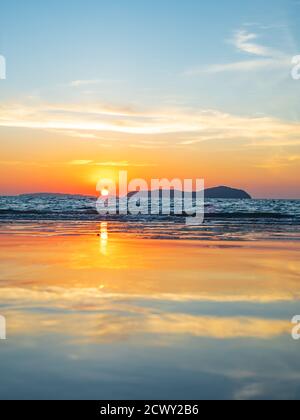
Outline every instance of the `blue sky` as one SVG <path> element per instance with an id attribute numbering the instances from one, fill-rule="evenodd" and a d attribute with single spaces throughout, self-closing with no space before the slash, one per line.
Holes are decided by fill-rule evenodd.
<path id="1" fill-rule="evenodd" d="M 291 57 L 299 52 L 300 31 L 297 25 L 300 8 L 300 2 L 283 0 L 251 1 L 215 1 L 207 2 L 196 0 L 177 1 L 169 0 L 115 0 L 110 2 L 98 0 L 53 1 L 49 2 L 12 0 L 1 5 L 0 30 L 0 50 L 7 60 L 8 82 L 0 89 L 3 99 L 20 97 L 24 95 L 40 95 L 51 100 L 75 100 L 78 93 L 64 85 L 76 80 L 94 81 L 92 90 L 85 85 L 85 95 L 90 95 L 96 100 L 99 96 L 107 101 L 129 104 L 147 105 L 157 103 L 180 103 L 185 105 L 221 109 L 228 112 L 263 113 L 295 118 L 295 114 L 287 109 L 286 102 L 297 104 L 298 95 L 286 69 L 269 70 L 255 71 L 226 71 L 212 74 L 201 70 L 210 66 L 258 58 L 236 48 L 233 40 L 235 32 L 242 31 L 257 35 L 256 42 L 284 53 Z M 277 98 L 274 104 L 273 95 Z"/>
<path id="2" fill-rule="evenodd" d="M 172 176 L 199 176 L 201 165 L 208 185 L 226 183 L 247 189 L 257 197 L 299 197 L 300 143 L 300 109 L 299 105 L 300 83 L 291 77 L 293 56 L 300 55 L 300 0 L 205 1 L 195 0 L 80 0 L 68 1 L 12 0 L 2 4 L 0 18 L 0 55 L 5 56 L 7 64 L 7 80 L 0 80 L 0 135 L 2 139 L 0 176 L 7 180 L 0 190 L 6 193 L 27 191 L 32 168 L 40 168 L 49 184 L 46 171 L 58 173 L 67 179 L 65 191 L 70 191 L 74 173 L 81 173 L 82 191 L 86 191 L 83 177 L 94 180 L 98 175 L 97 168 L 105 163 L 110 167 L 124 165 L 135 169 L 133 176 Z M 70 162 L 80 162 L 82 167 L 69 174 Z M 35 188 L 46 189 L 43 183 Z M 137 168 L 145 168 L 141 174 Z M 59 178 L 53 188 L 61 182 Z"/>

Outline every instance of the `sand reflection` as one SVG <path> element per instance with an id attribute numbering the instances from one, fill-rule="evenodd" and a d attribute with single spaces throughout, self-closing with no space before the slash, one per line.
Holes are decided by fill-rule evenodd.
<path id="1" fill-rule="evenodd" d="M 128 315 L 117 313 L 92 314 L 87 311 L 81 314 L 63 313 L 56 317 L 53 313 L 34 314 L 27 312 L 12 311 L 8 319 L 9 323 L 10 337 L 21 336 L 51 334 L 59 335 L 66 340 L 84 341 L 89 343 L 102 342 L 115 342 L 127 340 L 162 342 L 166 345 L 180 339 L 184 340 L 188 337 L 209 338 L 222 340 L 244 338 L 267 340 L 283 335 L 290 335 L 291 325 L 288 321 L 280 320 L 266 320 L 257 318 L 196 316 L 184 314 L 165 313 L 155 314 L 150 311 L 138 312 L 133 309 Z M 111 307 L 110 312 L 116 309 Z"/>
<path id="2" fill-rule="evenodd" d="M 217 389 L 221 397 L 244 399 L 267 395 L 289 395 L 299 382 L 298 343 L 291 339 L 291 318 L 298 311 L 300 298 L 299 264 L 299 244 L 291 242 L 264 242 L 257 243 L 172 241 L 136 239 L 128 234 L 126 238 L 110 231 L 110 225 L 103 223 L 90 235 L 79 236 L 70 231 L 66 236 L 2 236 L 0 246 L 0 292 L 1 314 L 6 317 L 8 341 L 1 348 L 1 368 L 15 393 L 16 377 L 22 376 L 21 397 L 30 386 L 39 394 L 41 371 L 48 382 L 52 374 L 53 390 L 65 380 L 60 392 L 71 389 L 73 397 L 75 377 L 79 377 L 78 396 L 82 398 L 82 389 L 87 390 L 89 398 L 96 389 L 108 390 L 108 397 L 128 397 L 127 390 L 133 383 L 134 396 L 160 396 L 171 397 L 161 391 L 172 389 L 171 396 L 183 397 L 186 388 L 194 397 L 215 395 Z M 121 376 L 125 392 L 119 392 Z M 6 380 L 1 395 L 6 393 Z"/>
<path id="3" fill-rule="evenodd" d="M 199 242 L 184 242 L 145 240 L 131 238 L 127 239 L 108 232 L 108 224 L 102 223 L 100 233 L 89 236 L 45 237 L 37 238 L 3 237 L 0 246 L 0 283 L 3 297 L 6 289 L 15 290 L 16 297 L 22 288 L 29 294 L 57 288 L 72 302 L 74 298 L 74 293 L 82 295 L 85 300 L 90 293 L 96 299 L 106 297 L 122 296 L 127 299 L 185 301 L 236 302 L 263 302 L 294 301 L 300 298 L 299 274 L 300 270 L 299 243 L 265 243 L 223 244 Z M 98 294 L 99 287 L 103 293 Z"/>
<path id="4" fill-rule="evenodd" d="M 108 238 L 108 223 L 106 222 L 102 222 L 100 226 L 100 253 L 105 256 L 106 254 L 107 256 Z"/>
<path id="5" fill-rule="evenodd" d="M 177 336 L 211 337 L 221 339 L 243 337 L 269 338 L 290 332 L 289 319 L 265 319 L 253 314 L 247 318 L 243 313 L 243 304 L 270 304 L 296 302 L 300 297 L 298 245 L 290 243 L 288 248 L 283 244 L 268 243 L 257 245 L 249 244 L 228 246 L 202 243 L 157 241 L 121 238 L 117 235 L 109 235 L 108 223 L 102 222 L 99 235 L 87 237 L 31 238 L 8 237 L 0 245 L 1 303 L 10 317 L 10 326 L 16 334 L 32 329 L 32 333 L 40 334 L 40 329 L 49 328 L 58 334 L 68 331 L 71 337 L 78 330 L 77 338 L 106 341 L 145 335 L 153 335 L 158 337 Z M 189 313 L 189 310 L 203 312 L 209 303 L 210 314 Z M 224 307 L 229 304 L 234 316 L 227 316 Z M 35 308 L 40 308 L 45 314 L 40 313 Z M 75 325 L 84 324 L 80 330 Z M 30 314 L 34 308 L 35 316 Z M 50 314 L 58 312 L 56 316 Z"/>

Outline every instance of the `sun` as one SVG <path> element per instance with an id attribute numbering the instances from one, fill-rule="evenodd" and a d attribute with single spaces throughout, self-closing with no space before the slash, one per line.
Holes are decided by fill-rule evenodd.
<path id="1" fill-rule="evenodd" d="M 107 188 L 103 188 L 101 191 L 101 195 L 104 197 L 108 197 L 109 195 L 109 190 Z"/>

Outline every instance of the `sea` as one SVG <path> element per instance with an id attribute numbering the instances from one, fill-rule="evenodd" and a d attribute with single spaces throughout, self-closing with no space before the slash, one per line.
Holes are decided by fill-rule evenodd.
<path id="1" fill-rule="evenodd" d="M 184 217 L 172 215 L 172 209 L 174 209 L 174 200 L 171 200 L 171 215 L 140 215 L 114 215 L 100 216 L 96 209 L 96 197 L 72 195 L 46 194 L 38 195 L 0 196 L 0 233 L 21 234 L 25 230 L 32 235 L 59 234 L 71 235 L 76 233 L 89 234 L 98 228 L 99 222 L 110 222 L 110 231 L 115 233 L 134 234 L 139 237 L 152 239 L 195 240 L 247 240 L 300 240 L 300 200 L 252 199 L 205 199 L 205 216 L 203 225 L 188 226 Z"/>
<path id="2" fill-rule="evenodd" d="M 0 318 L 6 321 L 6 340 L 0 340 L 0 399 L 83 400 L 279 400 L 300 400 L 299 328 L 293 321 L 300 313 L 299 251 L 300 247 L 300 200 L 205 200 L 205 215 L 203 225 L 187 226 L 184 217 L 143 215 L 131 216 L 102 216 L 96 212 L 96 197 L 55 195 L 43 194 L 0 198 Z"/>

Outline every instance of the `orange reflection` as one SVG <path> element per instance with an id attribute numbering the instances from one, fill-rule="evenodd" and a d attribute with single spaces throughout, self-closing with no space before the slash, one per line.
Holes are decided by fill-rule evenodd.
<path id="1" fill-rule="evenodd" d="M 245 337 L 269 338 L 287 333 L 290 328 L 289 320 L 273 320 L 256 317 L 245 319 L 237 313 L 234 317 L 199 316 L 172 310 L 177 305 L 182 310 L 188 302 L 209 302 L 221 308 L 223 303 L 279 303 L 295 301 L 300 298 L 299 269 L 299 244 L 290 242 L 256 243 L 222 243 L 142 240 L 129 236 L 126 240 L 118 234 L 109 234 L 109 225 L 102 221 L 98 235 L 45 237 L 3 236 L 0 245 L 0 283 L 1 303 L 12 310 L 10 323 L 17 333 L 19 329 L 34 328 L 30 313 L 30 307 L 40 307 L 44 309 L 63 309 L 68 315 L 40 315 L 44 329 L 59 332 L 59 325 L 64 325 L 64 330 L 76 334 L 79 317 L 83 317 L 87 334 L 80 333 L 81 338 L 92 340 L 115 340 L 126 336 L 146 333 L 164 337 L 171 335 L 224 338 Z M 169 312 L 162 302 L 171 303 Z M 18 314 L 15 307 L 22 308 Z"/>
<path id="2" fill-rule="evenodd" d="M 125 239 L 118 234 L 108 234 L 108 224 L 102 222 L 99 235 L 48 237 L 29 237 L 3 236 L 0 245 L 0 281 L 6 285 L 9 278 L 9 287 L 19 287 L 25 284 L 27 288 L 49 287 L 76 288 L 99 288 L 99 278 L 109 293 L 154 297 L 166 296 L 172 300 L 179 300 L 238 301 L 265 302 L 285 300 L 292 300 L 300 296 L 299 272 L 300 268 L 299 252 L 300 244 L 291 242 L 255 243 L 229 243 L 181 241 L 144 240 L 131 237 Z"/>
<path id="3" fill-rule="evenodd" d="M 39 334 L 50 333 L 63 335 L 68 338 L 76 336 L 80 341 L 91 342 L 116 342 L 133 337 L 143 340 L 146 333 L 157 345 L 159 338 L 165 345 L 170 344 L 180 336 L 184 339 L 189 336 L 199 338 L 203 337 L 221 340 L 243 338 L 255 338 L 261 340 L 267 340 L 284 335 L 290 335 L 291 325 L 288 320 L 271 320 L 258 318 L 228 317 L 210 317 L 182 314 L 163 313 L 157 316 L 149 310 L 142 314 L 132 311 L 129 316 L 124 315 L 100 314 L 90 314 L 87 308 L 86 313 L 80 315 L 75 313 L 60 315 L 59 319 L 51 313 L 33 314 L 29 312 L 21 313 L 15 310 L 10 317 L 10 331 L 12 335 L 27 334 Z M 110 312 L 114 309 L 112 304 L 106 311 Z"/>
<path id="4" fill-rule="evenodd" d="M 107 255 L 108 237 L 108 223 L 106 222 L 102 222 L 100 226 L 100 253 L 103 255 Z"/>

